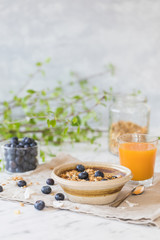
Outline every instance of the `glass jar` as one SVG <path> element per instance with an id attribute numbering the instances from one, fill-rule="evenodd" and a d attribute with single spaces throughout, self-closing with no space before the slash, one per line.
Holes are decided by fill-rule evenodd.
<path id="1" fill-rule="evenodd" d="M 147 103 L 147 99 L 145 96 L 139 95 L 120 94 L 116 94 L 113 98 L 113 102 L 110 107 L 109 110 L 109 136 L 108 134 L 109 142 L 109 151 L 114 154 L 118 154 L 118 145 L 117 138 L 121 135 L 127 133 L 140 133 L 144 134 L 148 133 L 150 116 L 150 108 L 148 104 Z"/>
<path id="2" fill-rule="evenodd" d="M 2 142 L 1 143 L 1 154 L 3 166 L 3 170 L 4 169 L 9 173 L 19 173 L 35 170 L 38 165 L 39 149 L 39 143 L 36 141 L 35 140 L 33 146 L 26 146 L 28 147 L 22 146 L 12 146 L 13 144 L 11 145 L 9 140 L 6 141 Z M 23 139 L 19 139 L 20 142 Z"/>

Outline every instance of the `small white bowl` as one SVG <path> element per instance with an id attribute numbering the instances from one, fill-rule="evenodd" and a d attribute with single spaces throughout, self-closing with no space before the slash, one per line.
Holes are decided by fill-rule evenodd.
<path id="1" fill-rule="evenodd" d="M 123 187 L 132 177 L 131 171 L 127 168 L 120 165 L 110 164 L 111 163 L 89 162 L 83 163 L 81 162 L 78 162 L 74 163 L 64 164 L 55 168 L 52 173 L 52 176 L 57 183 L 59 183 L 62 188 L 68 197 L 70 201 L 75 202 L 89 204 L 96 204 L 101 205 L 110 203 L 114 201 Z M 82 164 L 87 168 L 99 168 L 100 170 L 107 169 L 113 169 L 120 171 L 124 175 L 120 178 L 118 178 L 106 181 L 98 181 L 94 182 L 90 181 L 75 181 L 67 180 L 63 178 L 60 177 L 61 173 L 66 172 L 64 171 L 76 169 L 76 164 Z"/>

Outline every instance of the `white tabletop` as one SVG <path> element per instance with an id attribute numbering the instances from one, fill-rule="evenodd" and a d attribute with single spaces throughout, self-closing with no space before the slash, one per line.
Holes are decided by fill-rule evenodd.
<path id="1" fill-rule="evenodd" d="M 64 210 L 56 210 L 52 208 L 46 208 L 42 211 L 38 211 L 31 205 L 26 205 L 23 207 L 17 202 L 13 202 L 0 200 L 0 240 L 29 240 L 27 239 L 36 240 L 42 239 L 51 240 L 61 240 L 66 239 L 71 240 L 106 239 L 113 240 L 130 239 L 139 240 L 147 239 L 160 240 L 160 228 L 129 224 L 124 222 L 106 219 L 90 215 L 72 212 Z M 91 160 L 106 161 L 118 163 L 118 157 L 114 156 L 107 151 L 107 143 L 103 138 L 102 143 L 102 147 L 95 151 L 94 152 L 94 147 L 87 144 L 75 144 L 73 148 L 67 144 L 60 148 L 50 147 L 53 153 L 61 151 L 68 153 L 84 161 Z M 159 152 L 158 155 L 156 165 L 156 169 L 159 170 Z M 19 215 L 14 214 L 16 210 L 21 210 Z"/>

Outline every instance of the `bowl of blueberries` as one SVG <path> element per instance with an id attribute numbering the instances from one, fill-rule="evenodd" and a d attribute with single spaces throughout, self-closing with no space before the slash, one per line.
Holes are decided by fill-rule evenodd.
<path id="1" fill-rule="evenodd" d="M 6 171 L 10 173 L 20 173 L 28 171 L 35 170 L 38 164 L 38 160 L 39 152 L 38 142 L 33 139 L 28 137 L 24 137 L 23 139 L 18 139 L 17 137 L 13 137 L 9 140 L 4 142 L 2 142 L 1 147 L 2 158 L 5 168 Z"/>

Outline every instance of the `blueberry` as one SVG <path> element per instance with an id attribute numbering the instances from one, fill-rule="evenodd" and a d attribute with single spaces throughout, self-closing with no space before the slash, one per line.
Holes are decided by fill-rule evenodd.
<path id="1" fill-rule="evenodd" d="M 18 138 L 16 137 L 12 137 L 10 141 L 11 144 L 18 144 Z"/>
<path id="2" fill-rule="evenodd" d="M 22 147 L 18 145 L 20 144 L 16 145 L 16 148 L 20 148 Z"/>
<path id="3" fill-rule="evenodd" d="M 17 166 L 15 162 L 13 161 L 11 161 L 9 162 L 9 166 L 11 169 L 15 169 Z"/>
<path id="4" fill-rule="evenodd" d="M 28 162 L 24 162 L 23 165 L 23 169 L 26 171 L 30 170 L 29 169 L 29 163 Z"/>
<path id="5" fill-rule="evenodd" d="M 25 154 L 25 150 L 21 149 L 17 149 L 16 152 L 16 156 L 24 156 Z"/>
<path id="6" fill-rule="evenodd" d="M 45 205 L 44 201 L 41 200 L 37 200 L 34 205 L 34 207 L 38 210 L 44 210 L 42 209 L 46 206 Z"/>
<path id="7" fill-rule="evenodd" d="M 107 181 L 109 179 L 105 179 L 105 178 L 100 181 Z"/>
<path id="8" fill-rule="evenodd" d="M 46 194 L 50 194 L 51 192 L 51 187 L 47 186 L 43 186 L 41 189 L 42 193 Z"/>
<path id="9" fill-rule="evenodd" d="M 15 159 L 15 162 L 19 165 L 22 163 L 23 159 L 21 156 L 17 156 Z"/>
<path id="10" fill-rule="evenodd" d="M 37 143 L 36 142 L 32 142 L 30 145 L 30 147 L 38 146 L 37 145 Z"/>
<path id="11" fill-rule="evenodd" d="M 118 177 L 116 176 L 112 176 L 112 179 L 116 179 Z"/>
<path id="12" fill-rule="evenodd" d="M 46 180 L 46 184 L 50 185 L 54 185 L 54 180 L 51 178 L 50 178 Z"/>
<path id="13" fill-rule="evenodd" d="M 36 165 L 34 164 L 29 164 L 28 168 L 29 172 L 31 170 L 35 170 L 36 169 Z"/>
<path id="14" fill-rule="evenodd" d="M 27 138 L 28 137 L 24 137 L 22 140 L 22 142 L 26 142 L 25 141 Z"/>
<path id="15" fill-rule="evenodd" d="M 36 156 L 38 155 L 37 147 L 35 147 L 31 149 L 30 150 L 31 155 Z"/>
<path id="16" fill-rule="evenodd" d="M 15 170 L 14 170 L 8 166 L 6 166 L 6 170 L 9 172 L 15 172 Z"/>
<path id="17" fill-rule="evenodd" d="M 24 161 L 28 162 L 30 158 L 30 156 L 27 151 L 24 156 Z"/>
<path id="18" fill-rule="evenodd" d="M 57 193 L 55 196 L 55 198 L 57 201 L 64 200 L 65 196 L 64 198 L 64 194 L 60 193 Z"/>
<path id="19" fill-rule="evenodd" d="M 9 143 L 4 145 L 6 147 L 10 147 L 12 145 Z"/>
<path id="20" fill-rule="evenodd" d="M 6 158 L 8 162 L 9 161 L 14 161 L 15 157 L 15 155 L 12 155 L 8 154 Z"/>
<path id="21" fill-rule="evenodd" d="M 20 172 L 24 172 L 23 168 L 20 166 L 16 168 L 15 171 L 15 172 L 19 173 Z"/>
<path id="22" fill-rule="evenodd" d="M 31 144 L 34 140 L 30 138 L 27 138 L 24 140 L 25 144 Z"/>
<path id="23" fill-rule="evenodd" d="M 29 159 L 29 161 L 31 164 L 35 164 L 37 161 L 37 159 L 33 156 L 32 155 Z"/>
<path id="24" fill-rule="evenodd" d="M 17 145 L 14 143 L 12 143 L 10 147 L 12 148 L 16 148 Z"/>
<path id="25" fill-rule="evenodd" d="M 27 185 L 26 181 L 22 180 L 19 180 L 17 183 L 17 184 L 19 187 L 23 187 Z"/>
<path id="26" fill-rule="evenodd" d="M 27 143 L 25 143 L 24 148 L 29 148 L 31 146 Z"/>
<path id="27" fill-rule="evenodd" d="M 23 142 L 19 142 L 19 146 L 22 148 L 24 148 L 24 143 Z"/>
<path id="28" fill-rule="evenodd" d="M 3 192 L 3 188 L 0 184 L 0 192 Z"/>
<path id="29" fill-rule="evenodd" d="M 81 179 L 87 179 L 88 178 L 88 174 L 85 170 L 84 172 L 80 172 L 78 175 L 78 178 Z"/>
<path id="30" fill-rule="evenodd" d="M 16 151 L 16 149 L 15 148 L 12 148 L 8 149 L 8 154 L 13 155 L 15 155 Z"/>
<path id="31" fill-rule="evenodd" d="M 104 176 L 103 172 L 102 172 L 98 170 L 96 171 L 94 176 L 97 177 L 104 177 Z"/>
<path id="32" fill-rule="evenodd" d="M 82 165 L 80 164 L 76 166 L 76 170 L 79 172 L 81 172 L 85 171 L 85 167 Z"/>

